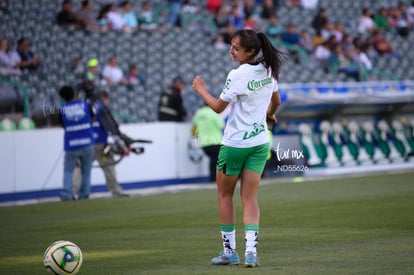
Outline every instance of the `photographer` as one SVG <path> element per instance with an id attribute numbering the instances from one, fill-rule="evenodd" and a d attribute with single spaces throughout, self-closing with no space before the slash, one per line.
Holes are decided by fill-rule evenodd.
<path id="1" fill-rule="evenodd" d="M 59 90 L 59 96 L 65 101 L 61 108 L 60 122 L 64 128 L 64 148 L 65 152 L 64 161 L 64 169 L 63 188 L 60 194 L 61 201 L 66 201 L 76 199 L 76 197 L 72 194 L 73 182 L 72 176 L 76 166 L 77 161 L 80 162 L 82 179 L 78 196 L 79 199 L 88 199 L 90 194 L 90 185 L 91 171 L 94 155 L 94 140 L 92 126 L 92 116 L 89 103 L 76 98 L 74 89 L 70 86 L 62 86 Z"/>
<path id="2" fill-rule="evenodd" d="M 116 172 L 115 168 L 116 162 L 114 158 L 114 154 L 124 155 L 128 154 L 130 139 L 125 135 L 120 132 L 118 123 L 116 122 L 111 113 L 109 106 L 109 97 L 107 91 L 102 91 L 95 95 L 94 90 L 94 84 L 89 81 L 84 81 L 79 87 L 81 91 L 83 90 L 88 101 L 91 102 L 93 114 L 95 118 L 93 125 L 93 129 L 95 141 L 94 153 L 94 157 L 98 162 L 104 173 L 106 184 L 113 197 L 126 197 L 130 195 L 124 193 L 117 180 Z M 111 137 L 115 144 L 114 147 L 108 145 L 108 139 Z"/>

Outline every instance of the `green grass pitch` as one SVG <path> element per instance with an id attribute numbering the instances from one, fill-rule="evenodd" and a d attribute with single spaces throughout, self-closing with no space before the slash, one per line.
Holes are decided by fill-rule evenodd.
<path id="1" fill-rule="evenodd" d="M 0 274 L 46 274 L 42 262 L 43 251 L 54 241 L 64 239 L 74 242 L 80 246 L 84 255 L 84 261 L 79 274 L 300 274 L 414 274 L 414 173 L 358 177 L 346 177 L 328 180 L 296 182 L 272 182 L 268 180 L 260 187 L 259 200 L 261 211 L 260 241 L 258 248 L 261 266 L 254 269 L 248 269 L 243 266 L 212 266 L 209 261 L 221 251 L 216 193 L 214 189 L 195 190 L 173 193 L 131 197 L 123 199 L 100 198 L 86 201 L 41 203 L 33 205 L 0 207 Z M 237 208 L 237 243 L 239 254 L 243 255 L 244 247 L 240 200 L 237 192 L 235 199 Z"/>

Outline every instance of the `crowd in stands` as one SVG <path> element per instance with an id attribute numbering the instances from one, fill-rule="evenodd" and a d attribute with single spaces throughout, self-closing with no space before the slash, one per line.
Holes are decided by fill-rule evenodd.
<path id="1" fill-rule="evenodd" d="M 280 41 L 287 47 L 292 59 L 297 65 L 301 62 L 299 53 L 301 49 L 310 56 L 320 68 L 327 72 L 334 68 L 351 76 L 356 80 L 360 80 L 359 76 L 355 73 L 359 68 L 372 69 L 372 59 L 384 56 L 400 57 L 394 49 L 392 43 L 385 38 L 383 32 L 391 32 L 406 38 L 412 30 L 414 23 L 414 0 L 409 6 L 404 2 L 399 2 L 396 6 L 380 7 L 376 12 L 364 7 L 360 15 L 355 15 L 353 22 L 343 22 L 331 20 L 324 7 L 317 8 L 319 0 L 236 0 L 232 1 L 212 0 L 207 0 L 204 5 L 205 9 L 214 22 L 217 28 L 217 33 L 212 40 L 213 46 L 219 50 L 225 50 L 229 48 L 231 34 L 236 30 L 244 28 L 254 29 L 265 32 L 270 38 Z M 138 31 L 161 31 L 163 26 L 158 22 L 157 16 L 154 11 L 155 4 L 148 0 L 137 2 L 130 1 L 110 2 L 95 9 L 91 0 L 84 0 L 76 11 L 71 0 L 63 0 L 60 9 L 56 15 L 56 23 L 63 28 L 77 30 L 81 29 L 98 32 L 117 31 L 131 33 Z M 41 58 L 28 51 L 24 54 L 22 47 L 30 41 L 22 37 L 17 50 L 12 51 L 8 38 L 2 37 L 1 42 L 0 58 L 2 74 L 19 74 L 22 69 L 35 70 L 41 63 Z M 293 23 L 282 25 L 278 18 L 278 9 L 283 5 L 293 8 L 309 8 L 314 10 L 315 14 L 312 20 L 306 24 L 298 26 Z M 168 7 L 169 14 L 166 23 L 175 26 L 181 26 L 180 13 L 203 14 L 198 5 L 189 0 L 170 0 L 165 2 Z M 1 8 L 8 10 L 2 1 Z M 127 83 L 123 80 L 114 83 Z M 353 29 L 344 25 L 355 27 Z"/>
<path id="2" fill-rule="evenodd" d="M 217 27 L 217 35 L 212 39 L 214 47 L 220 50 L 227 50 L 229 46 L 232 32 L 242 28 L 256 29 L 264 32 L 270 37 L 286 45 L 293 61 L 297 64 L 301 63 L 298 51 L 303 50 L 310 55 L 319 67 L 327 72 L 337 67 L 342 72 L 357 70 L 362 67 L 368 70 L 372 69 L 372 59 L 383 56 L 389 56 L 398 57 L 398 53 L 394 52 L 392 42 L 386 40 L 383 33 L 391 32 L 406 38 L 412 30 L 414 22 L 414 1 L 409 5 L 405 2 L 400 2 L 395 6 L 381 7 L 375 11 L 365 7 L 359 15 L 355 15 L 353 22 L 332 21 L 323 6 L 316 9 L 318 5 L 318 0 L 242 0 L 238 1 L 206 0 L 205 8 Z M 159 31 L 163 29 L 154 10 L 155 5 L 150 1 L 144 1 L 136 2 L 130 1 L 110 2 L 95 9 L 91 0 L 84 0 L 76 11 L 71 0 L 64 0 L 56 16 L 56 23 L 63 28 L 72 29 L 83 29 L 99 32 L 118 31 L 132 33 L 139 31 Z M 282 25 L 278 18 L 278 9 L 283 5 L 293 8 L 309 8 L 315 10 L 315 17 L 307 24 L 298 26 L 293 23 Z M 180 13 L 202 14 L 203 10 L 200 10 L 198 5 L 189 0 L 170 0 L 165 2 L 168 7 L 169 13 L 166 23 L 175 26 L 180 26 Z M 1 53 L 2 73 L 18 73 L 19 66 L 13 65 L 16 61 L 6 61 L 4 49 Z M 350 73 L 355 79 L 359 80 L 354 73 Z"/>
<path id="3" fill-rule="evenodd" d="M 286 50 L 295 66 L 312 66 L 328 74 L 342 74 L 354 81 L 363 81 L 361 71 L 375 69 L 375 60 L 386 58 L 398 59 L 403 57 L 394 41 L 389 40 L 390 35 L 404 39 L 411 37 L 414 26 L 414 1 L 394 1 L 390 4 L 375 8 L 361 8 L 360 14 L 354 14 L 352 18 L 335 18 L 316 0 L 180 0 L 150 1 L 146 0 L 134 1 L 102 1 L 84 0 L 80 2 L 62 0 L 57 2 L 54 21 L 56 25 L 65 30 L 76 32 L 105 33 L 120 32 L 132 35 L 138 32 L 158 33 L 163 34 L 171 28 L 183 28 L 183 14 L 205 17 L 214 24 L 217 32 L 210 32 L 212 46 L 219 51 L 225 52 L 229 49 L 231 36 L 238 29 L 246 28 L 264 32 L 280 47 Z M 102 86 L 123 85 L 146 85 L 146 67 L 139 68 L 138 64 L 118 64 L 118 59 L 116 55 L 100 60 L 97 53 L 95 58 L 76 56 L 68 67 L 77 78 L 89 79 Z M 44 63 L 41 54 L 31 49 L 30 33 L 23 37 L 0 37 L 0 75 L 15 75 L 28 74 L 38 71 Z M 286 16 L 281 20 L 280 10 L 285 9 L 305 9 L 313 13 L 313 18 L 304 18 L 300 24 L 297 20 L 286 21 Z M 9 1 L 0 1 L 0 14 L 6 16 L 9 12 L 8 7 Z M 309 57 L 308 65 L 303 62 L 303 52 Z M 167 15 L 160 20 L 160 6 Z"/>

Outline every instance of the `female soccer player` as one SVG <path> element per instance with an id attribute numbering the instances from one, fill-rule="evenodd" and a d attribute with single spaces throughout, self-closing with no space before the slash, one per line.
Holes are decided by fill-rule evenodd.
<path id="1" fill-rule="evenodd" d="M 243 217 L 245 236 L 245 266 L 250 267 L 258 266 L 258 261 L 256 248 L 258 241 L 260 213 L 257 201 L 257 193 L 260 180 L 270 147 L 266 121 L 276 123 L 275 113 L 280 103 L 280 99 L 277 82 L 282 61 L 283 53 L 273 46 L 265 34 L 251 30 L 239 30 L 233 34 L 229 52 L 234 62 L 239 62 L 240 66 L 229 72 L 222 91 L 218 99 L 212 96 L 206 88 L 205 82 L 197 75 L 193 81 L 192 87 L 215 112 L 222 112 L 229 104 L 231 109 L 224 132 L 217 167 L 217 191 L 219 206 L 219 215 L 221 234 L 223 242 L 223 250 L 218 257 L 213 258 L 211 262 L 215 265 L 231 265 L 240 263 L 240 259 L 236 251 L 235 210 L 233 203 L 233 195 L 239 176 L 241 180 L 240 194 L 243 208 Z"/>

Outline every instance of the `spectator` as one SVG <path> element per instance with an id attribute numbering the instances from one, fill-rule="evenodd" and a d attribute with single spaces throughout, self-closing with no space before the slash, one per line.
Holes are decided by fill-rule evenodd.
<path id="1" fill-rule="evenodd" d="M 220 7 L 217 12 L 214 16 L 214 21 L 218 29 L 218 32 L 223 32 L 230 22 L 228 10 L 226 5 L 224 5 Z"/>
<path id="2" fill-rule="evenodd" d="M 101 85 L 102 79 L 98 67 L 99 63 L 98 59 L 94 58 L 87 60 L 87 69 L 85 77 L 85 80 L 87 80 L 93 83 L 94 83 L 95 87 L 99 87 L 97 86 Z"/>
<path id="3" fill-rule="evenodd" d="M 322 70 L 326 73 L 328 73 L 330 69 L 330 66 L 329 59 L 331 55 L 331 51 L 329 47 L 328 41 L 324 41 L 324 42 L 316 46 L 315 50 L 314 55 L 315 60 L 318 67 L 322 68 Z"/>
<path id="4" fill-rule="evenodd" d="M 244 22 L 244 27 L 242 28 L 247 29 L 255 30 L 257 27 L 257 23 L 254 16 L 252 15 L 251 15 L 245 19 Z"/>
<path id="5" fill-rule="evenodd" d="M 134 32 L 138 30 L 138 19 L 133 9 L 132 3 L 128 1 L 124 1 L 120 3 L 121 11 L 121 15 L 122 15 L 126 25 L 124 29 L 127 32 Z"/>
<path id="6" fill-rule="evenodd" d="M 299 34 L 296 30 L 296 26 L 292 23 L 291 22 L 288 26 L 287 30 L 283 33 L 282 32 L 281 39 L 282 41 L 290 46 L 289 50 L 288 50 L 290 55 L 291 55 L 295 63 L 298 64 L 300 63 L 300 58 L 298 50 L 299 47 L 300 49 L 300 38 Z"/>
<path id="7" fill-rule="evenodd" d="M 199 9 L 197 5 L 192 2 L 194 1 L 190 0 L 184 0 L 180 6 L 180 13 L 185 14 L 192 17 L 194 15 L 199 13 Z M 179 15 L 175 25 L 179 28 L 182 24 L 181 16 Z M 197 29 L 198 27 L 196 26 L 195 28 Z"/>
<path id="8" fill-rule="evenodd" d="M 359 33 L 363 35 L 368 34 L 374 31 L 376 28 L 375 22 L 373 20 L 371 16 L 372 16 L 370 11 L 368 8 L 364 8 L 361 15 L 357 20 L 357 29 Z"/>
<path id="9" fill-rule="evenodd" d="M 376 26 L 376 28 L 383 30 L 388 30 L 390 29 L 390 25 L 388 21 L 388 13 L 386 8 L 384 7 L 380 7 L 378 11 L 375 15 L 373 19 Z"/>
<path id="10" fill-rule="evenodd" d="M 61 201 L 73 200 L 77 198 L 72 196 L 73 182 L 73 174 L 76 164 L 79 158 L 81 165 L 82 181 L 78 199 L 88 199 L 90 195 L 91 171 L 94 154 L 94 140 L 92 126 L 92 115 L 90 106 L 87 102 L 76 99 L 74 89 L 69 86 L 62 86 L 59 91 L 59 96 L 64 100 L 64 104 L 61 108 L 61 115 L 60 120 L 65 130 L 64 135 L 64 151 L 65 149 L 64 164 L 63 188 L 60 194 Z"/>
<path id="11" fill-rule="evenodd" d="M 335 43 L 331 52 L 332 52 L 330 59 L 330 64 L 336 68 L 336 72 L 340 74 L 343 73 L 346 77 L 350 77 L 354 79 L 356 81 L 360 81 L 360 74 L 358 65 L 353 63 L 352 60 L 348 59 L 345 55 L 339 43 Z"/>
<path id="12" fill-rule="evenodd" d="M 184 0 L 181 6 L 180 11 L 186 13 L 195 14 L 199 12 L 198 6 L 195 4 L 194 4 L 192 0 Z"/>
<path id="13" fill-rule="evenodd" d="M 321 34 L 324 40 L 328 40 L 331 36 L 335 34 L 335 28 L 333 23 L 329 21 L 327 21 L 324 26 L 323 26 L 321 30 Z"/>
<path id="14" fill-rule="evenodd" d="M 274 14 L 275 16 L 275 11 L 276 11 L 273 0 L 264 0 L 261 7 L 260 18 L 266 21 L 269 21 Z"/>
<path id="15" fill-rule="evenodd" d="M 82 2 L 81 9 L 77 12 L 77 16 L 81 22 L 83 27 L 88 30 L 95 31 L 100 31 L 100 29 L 96 16 L 93 12 L 93 6 L 91 1 L 89 0 L 83 0 Z"/>
<path id="16" fill-rule="evenodd" d="M 225 124 L 223 119 L 220 115 L 215 112 L 206 104 L 204 106 L 197 110 L 193 117 L 192 121 L 193 127 L 192 131 L 193 135 L 197 137 L 198 143 L 204 152 L 209 158 L 209 182 L 216 182 L 216 169 L 218 157 L 221 145 L 221 141 L 223 136 L 222 130 L 223 131 Z"/>
<path id="17" fill-rule="evenodd" d="M 375 51 L 375 57 L 389 56 L 390 57 L 398 57 L 398 54 L 395 53 L 392 46 L 391 42 L 386 39 L 383 35 L 381 30 L 375 30 L 374 33 L 371 43 L 372 46 Z"/>
<path id="18" fill-rule="evenodd" d="M 395 9 L 395 19 L 397 23 L 396 26 L 396 30 L 399 35 L 404 38 L 406 38 L 409 34 L 410 25 L 407 16 L 407 11 L 405 3 L 401 2 L 400 2 L 397 9 Z"/>
<path id="19" fill-rule="evenodd" d="M 250 17 L 251 16 L 256 16 L 256 5 L 254 0 L 244 0 L 242 5 L 243 9 L 244 17 L 246 19 Z"/>
<path id="20" fill-rule="evenodd" d="M 341 22 L 336 22 L 336 24 L 334 24 L 334 29 L 333 27 L 332 33 L 335 37 L 337 42 L 341 42 L 343 38 L 344 32 L 345 27 L 344 26 Z"/>
<path id="21" fill-rule="evenodd" d="M 304 49 L 305 49 L 308 54 L 309 54 L 313 53 L 314 49 L 313 42 L 310 36 L 309 35 L 308 31 L 305 29 L 304 29 L 300 31 L 300 36 L 299 45 Z"/>
<path id="22" fill-rule="evenodd" d="M 114 5 L 113 3 L 109 5 L 109 10 L 107 14 L 107 19 L 109 20 L 111 27 L 112 30 L 119 31 L 126 31 L 129 29 L 128 28 L 124 19 L 118 8 L 115 4 Z"/>
<path id="23" fill-rule="evenodd" d="M 183 104 L 182 93 L 185 86 L 185 80 L 180 76 L 176 76 L 172 81 L 171 85 L 160 95 L 158 109 L 158 115 L 159 121 L 174 121 L 179 122 L 184 121 L 187 115 L 187 112 Z"/>
<path id="24" fill-rule="evenodd" d="M 316 32 L 312 40 L 314 48 L 318 47 L 317 46 L 322 44 L 322 43 L 326 40 L 322 37 L 321 32 L 320 30 Z"/>
<path id="25" fill-rule="evenodd" d="M 209 12 L 213 14 L 216 14 L 219 9 L 223 6 L 222 1 L 223 0 L 207 0 L 206 3 L 206 7 Z"/>
<path id="26" fill-rule="evenodd" d="M 98 14 L 97 19 L 99 26 L 101 31 L 105 32 L 111 30 L 112 30 L 112 24 L 108 17 L 108 14 L 110 10 L 111 6 L 111 4 L 107 4 L 102 6 Z"/>
<path id="27" fill-rule="evenodd" d="M 167 18 L 168 24 L 170 24 L 172 26 L 179 26 L 180 24 L 180 17 L 181 5 L 181 1 L 179 0 L 168 0 L 168 20 Z M 186 9 L 189 8 L 190 8 L 191 4 L 190 1 L 185 1 Z M 186 10 L 188 11 L 183 11 L 185 12 L 189 12 L 191 9 Z"/>
<path id="28" fill-rule="evenodd" d="M 313 18 L 311 24 L 312 28 L 316 31 L 315 32 L 321 31 L 322 29 L 325 25 L 327 21 L 329 21 L 327 16 L 325 8 L 321 7 L 318 12 Z"/>
<path id="29" fill-rule="evenodd" d="M 231 10 L 229 16 L 229 20 L 230 22 L 235 28 L 237 30 L 243 29 L 244 25 L 244 18 L 241 13 L 238 5 L 237 2 L 236 3 L 232 5 Z"/>
<path id="30" fill-rule="evenodd" d="M 347 57 L 348 58 L 352 58 L 355 54 L 356 50 L 351 37 L 348 33 L 344 33 L 342 41 L 340 42 L 341 46 L 344 51 L 344 53 Z"/>
<path id="31" fill-rule="evenodd" d="M 119 66 L 118 64 L 118 60 L 116 56 L 111 56 L 108 61 L 108 62 L 104 67 L 102 72 L 103 80 L 103 85 L 105 86 L 112 86 L 120 84 L 127 84 L 127 82 L 124 76 L 124 74 L 122 70 Z"/>
<path id="32" fill-rule="evenodd" d="M 265 33 L 271 38 L 280 38 L 281 35 L 284 31 L 284 29 L 279 22 L 279 20 L 277 16 L 273 14 L 269 19 L 269 22 L 266 28 Z"/>
<path id="33" fill-rule="evenodd" d="M 40 66 L 42 61 L 40 57 L 32 52 L 30 48 L 30 41 L 26 38 L 23 37 L 18 40 L 17 45 L 17 49 L 13 54 L 15 59 L 18 63 L 18 67 L 23 71 L 36 71 Z"/>
<path id="34" fill-rule="evenodd" d="M 215 36 L 213 43 L 214 48 L 220 50 L 229 50 L 230 45 L 225 42 L 224 39 L 223 35 L 219 34 Z"/>
<path id="35" fill-rule="evenodd" d="M 354 60 L 364 69 L 368 71 L 371 71 L 373 67 L 373 65 L 367 53 L 368 49 L 368 45 L 364 44 L 364 45 L 358 48 L 357 47 L 356 55 Z"/>
<path id="36" fill-rule="evenodd" d="M 235 26 L 233 24 L 229 23 L 226 27 L 224 32 L 222 33 L 225 43 L 229 44 L 230 46 L 231 42 L 231 38 L 233 34 L 235 31 Z"/>
<path id="37" fill-rule="evenodd" d="M 11 50 L 10 43 L 8 39 L 4 37 L 0 37 L 0 75 L 20 75 L 21 71 L 18 66 L 19 60 L 13 53 Z"/>
<path id="38" fill-rule="evenodd" d="M 131 85 L 138 85 L 140 84 L 144 86 L 145 88 L 146 82 L 146 77 L 145 73 L 141 72 L 141 70 L 135 65 L 130 65 L 128 71 L 128 73 L 126 77 L 126 84 Z"/>
<path id="39" fill-rule="evenodd" d="M 407 8 L 407 19 L 411 27 L 412 26 L 414 25 L 414 0 L 410 3 L 412 4 Z"/>
<path id="40" fill-rule="evenodd" d="M 303 7 L 305 9 L 316 9 L 316 8 L 318 5 L 318 0 L 301 0 L 301 7 Z"/>
<path id="41" fill-rule="evenodd" d="M 61 9 L 58 13 L 56 17 L 57 23 L 60 26 L 65 28 L 76 29 L 82 27 L 82 23 L 80 19 L 73 10 L 72 4 L 70 0 L 64 0 L 62 3 Z"/>
<path id="42" fill-rule="evenodd" d="M 292 23 L 291 22 L 288 26 L 287 30 L 283 33 L 282 32 L 281 39 L 282 41 L 290 45 L 299 45 L 300 39 L 300 38 L 299 34 L 296 29 L 296 25 Z"/>
<path id="43" fill-rule="evenodd" d="M 154 14 L 153 9 L 149 1 L 143 1 L 141 5 L 141 9 L 140 13 L 138 17 L 139 23 L 139 28 L 142 30 L 151 31 L 155 31 L 159 30 L 157 21 Z"/>

